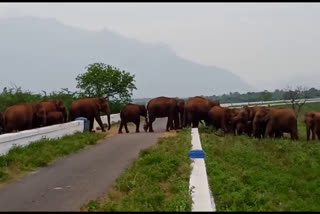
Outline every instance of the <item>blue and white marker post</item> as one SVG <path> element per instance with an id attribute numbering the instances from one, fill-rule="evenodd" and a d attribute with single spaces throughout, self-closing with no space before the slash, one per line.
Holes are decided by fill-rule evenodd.
<path id="1" fill-rule="evenodd" d="M 88 122 L 87 118 L 83 117 L 78 117 L 74 120 L 82 120 L 83 122 L 84 127 L 83 128 L 83 132 L 85 132 L 87 128 L 87 120 Z"/>
<path id="2" fill-rule="evenodd" d="M 189 157 L 193 160 L 192 163 L 192 171 L 190 177 L 189 188 L 191 192 L 193 204 L 192 205 L 192 212 L 201 211 L 209 211 L 213 212 L 216 211 L 214 200 L 210 191 L 208 181 L 205 164 L 204 157 L 205 159 L 205 154 L 202 149 L 201 144 L 198 128 L 192 128 L 191 132 L 192 138 L 191 143 L 192 141 L 192 149 L 189 153 Z"/>

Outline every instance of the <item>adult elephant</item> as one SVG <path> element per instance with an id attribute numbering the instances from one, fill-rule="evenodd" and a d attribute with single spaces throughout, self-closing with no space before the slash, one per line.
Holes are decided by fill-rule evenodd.
<path id="1" fill-rule="evenodd" d="M 209 123 L 214 126 L 217 130 L 221 128 L 224 133 L 228 133 L 232 131 L 232 120 L 234 112 L 234 110 L 226 107 L 216 106 L 214 106 L 209 110 L 208 115 L 209 119 Z"/>
<path id="2" fill-rule="evenodd" d="M 48 127 L 50 125 L 60 124 L 63 123 L 65 118 L 64 119 L 64 114 L 62 112 L 58 111 L 52 111 L 48 113 L 47 114 L 47 123 Z"/>
<path id="3" fill-rule="evenodd" d="M 304 121 L 306 126 L 306 130 L 307 140 L 308 142 L 310 139 L 310 131 L 312 135 L 312 140 L 315 140 L 317 135 L 319 141 L 320 139 L 320 111 L 312 111 L 310 112 L 305 113 L 304 117 Z"/>
<path id="4" fill-rule="evenodd" d="M 173 123 L 175 129 L 178 129 L 180 125 L 179 124 L 179 117 L 178 112 L 179 114 L 178 105 L 178 99 L 174 98 L 167 97 L 161 96 L 162 97 L 157 97 L 150 100 L 147 105 L 148 117 L 144 126 L 144 131 L 154 132 L 152 125 L 156 118 L 159 118 L 168 117 L 168 119 L 166 127 L 166 131 L 172 130 L 173 128 Z"/>
<path id="5" fill-rule="evenodd" d="M 297 118 L 296 114 L 292 109 L 288 108 L 268 108 L 266 107 L 261 109 L 257 112 L 253 121 L 253 131 L 255 132 L 260 125 L 261 125 L 266 128 L 265 129 L 264 133 L 264 137 L 281 137 L 284 132 L 290 133 L 291 137 L 291 139 L 296 140 L 298 140 L 297 123 Z"/>
<path id="6" fill-rule="evenodd" d="M 198 96 L 196 96 L 188 99 L 185 105 L 184 112 L 184 127 L 189 126 L 192 124 L 193 129 L 194 128 L 198 127 L 200 121 L 203 120 L 205 121 L 206 125 L 209 125 L 209 121 L 208 114 L 209 110 L 214 106 L 220 106 L 220 102 L 217 100 L 210 100 L 206 98 Z"/>
<path id="7" fill-rule="evenodd" d="M 0 134 L 4 133 L 4 118 L 2 112 L 0 112 Z"/>
<path id="8" fill-rule="evenodd" d="M 63 122 L 67 122 L 67 111 L 64 102 L 60 99 L 52 99 L 54 100 L 50 100 L 42 101 L 40 102 L 41 106 L 46 109 L 47 115 L 50 112 L 61 112 L 63 115 Z"/>
<path id="9" fill-rule="evenodd" d="M 129 132 L 127 125 L 128 122 L 133 122 L 136 126 L 136 131 L 137 133 L 141 131 L 139 131 L 140 123 L 140 116 L 146 117 L 145 118 L 146 121 L 147 119 L 147 110 L 145 106 L 146 105 L 141 105 L 129 103 L 130 104 L 127 104 L 122 108 L 120 112 L 120 116 L 121 120 L 120 125 L 118 132 L 120 135 L 122 132 L 123 125 L 125 127 L 126 131 L 126 133 L 130 133 Z"/>
<path id="10" fill-rule="evenodd" d="M 108 122 L 108 129 L 109 131 L 111 127 L 110 118 L 110 110 L 109 105 L 105 98 L 101 97 L 96 97 L 98 98 L 81 98 L 73 101 L 70 107 L 69 114 L 69 121 L 75 120 L 78 117 L 84 117 L 88 119 L 90 121 L 89 126 L 89 130 L 91 133 L 93 126 L 94 120 L 95 118 L 101 128 L 103 132 L 107 131 L 105 130 L 102 122 L 100 116 L 100 112 L 103 112 L 107 114 Z"/>
<path id="11" fill-rule="evenodd" d="M 46 112 L 44 108 L 38 103 L 23 103 L 19 104 L 16 104 L 11 106 L 7 108 L 4 114 L 4 118 L 5 132 L 8 133 L 15 131 L 21 131 L 29 129 L 41 127 L 46 125 Z"/>

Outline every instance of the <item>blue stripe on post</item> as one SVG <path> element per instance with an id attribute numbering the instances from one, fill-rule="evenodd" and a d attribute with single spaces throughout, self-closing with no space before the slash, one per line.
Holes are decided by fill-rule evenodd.
<path id="1" fill-rule="evenodd" d="M 189 158 L 204 158 L 205 156 L 205 152 L 202 150 L 190 150 L 189 154 Z"/>
<path id="2" fill-rule="evenodd" d="M 78 117 L 74 120 L 83 120 L 84 127 L 83 128 L 83 132 L 85 132 L 87 127 L 87 118 L 83 117 Z"/>

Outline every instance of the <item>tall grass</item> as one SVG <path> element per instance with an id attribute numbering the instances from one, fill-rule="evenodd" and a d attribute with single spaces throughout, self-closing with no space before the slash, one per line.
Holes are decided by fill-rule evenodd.
<path id="1" fill-rule="evenodd" d="M 305 126 L 303 122 L 303 114 L 308 111 L 315 110 L 320 110 L 320 103 L 311 103 L 305 105 L 305 107 L 299 115 L 298 125 L 299 137 L 299 141 L 293 141 L 287 136 L 281 139 L 266 139 L 258 140 L 244 135 L 240 136 L 235 136 L 229 135 L 222 137 L 215 135 L 215 129 L 208 127 L 199 127 L 200 135 L 203 148 L 206 153 L 206 165 L 209 179 L 209 183 L 215 199 L 217 211 L 320 211 L 320 141 L 306 141 L 306 135 Z"/>

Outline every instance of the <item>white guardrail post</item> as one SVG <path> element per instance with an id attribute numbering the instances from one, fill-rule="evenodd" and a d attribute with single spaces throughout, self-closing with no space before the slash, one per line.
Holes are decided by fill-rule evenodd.
<path id="1" fill-rule="evenodd" d="M 198 128 L 192 128 L 191 133 L 192 138 L 191 143 L 192 141 L 192 149 L 189 153 L 189 156 L 192 160 L 192 170 L 190 178 L 189 189 L 190 189 L 193 203 L 192 206 L 192 212 L 203 211 L 208 211 L 215 212 L 216 210 L 214 200 L 209 187 L 205 163 L 204 159 L 205 155 L 204 151 L 202 150 L 200 138 Z"/>

